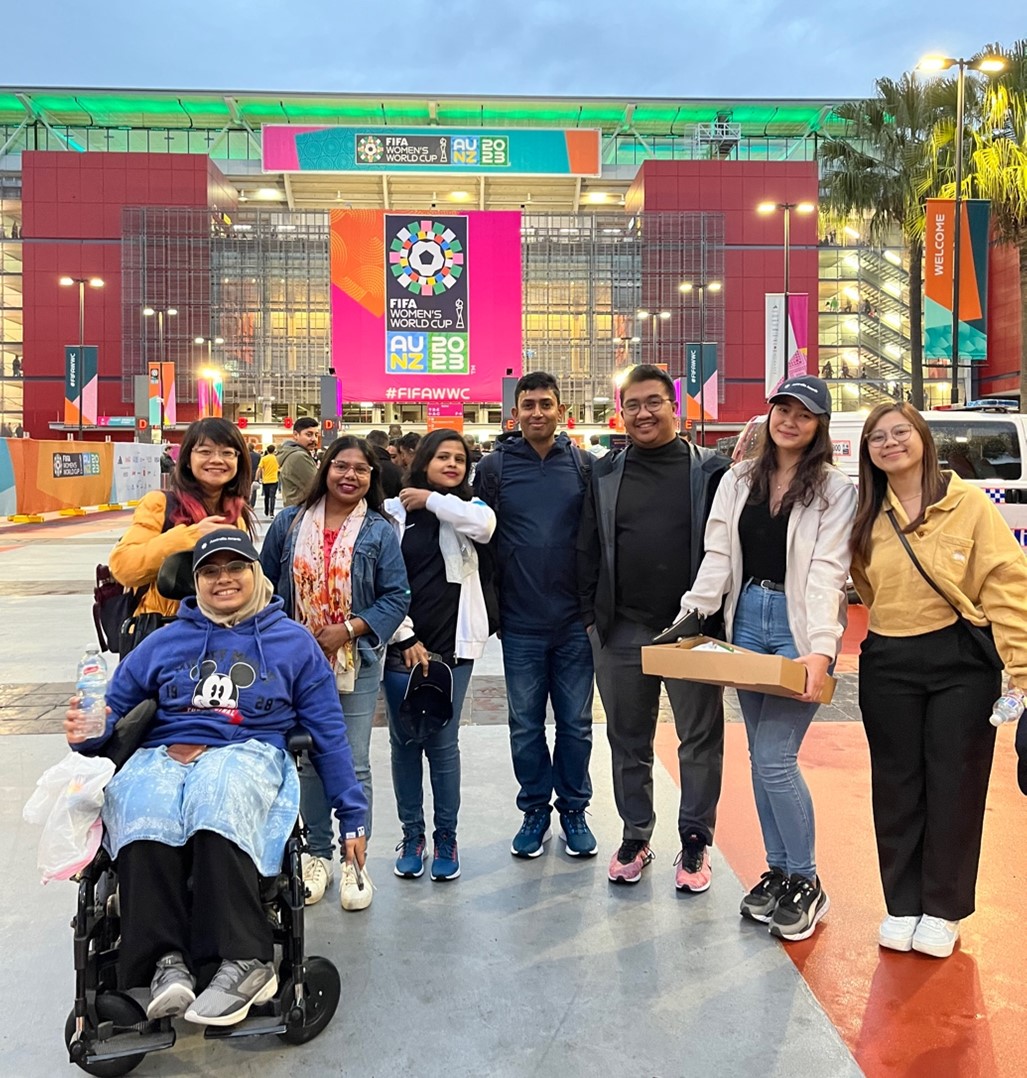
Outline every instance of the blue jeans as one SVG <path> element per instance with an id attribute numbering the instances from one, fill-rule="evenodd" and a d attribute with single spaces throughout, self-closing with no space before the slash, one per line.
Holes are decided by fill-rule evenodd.
<path id="1" fill-rule="evenodd" d="M 367 802 L 366 835 L 370 839 L 372 827 L 372 786 L 369 754 L 371 733 L 381 675 L 382 663 L 380 659 L 377 663 L 361 663 L 353 692 L 340 695 L 356 776 L 362 784 Z M 304 753 L 300 771 L 301 813 L 308 830 L 308 845 L 311 853 L 328 858 L 332 858 L 333 842 L 333 828 L 330 803 L 326 796 L 320 778 Z"/>
<path id="2" fill-rule="evenodd" d="M 473 669 L 473 662 L 465 662 L 453 667 L 453 718 L 445 727 L 422 744 L 404 744 L 397 734 L 397 719 L 409 677 L 409 672 L 386 670 L 383 684 L 389 721 L 392 774 L 398 814 L 404 834 L 420 835 L 425 833 L 423 797 L 423 758 L 427 757 L 433 797 L 434 830 L 456 832 L 460 801 L 461 768 L 458 738 L 461 712 Z"/>
<path id="3" fill-rule="evenodd" d="M 811 878 L 816 874 L 814 814 L 812 800 L 797 763 L 798 751 L 819 704 L 800 702 L 790 698 L 739 690 L 738 696 L 748 736 L 754 794 L 769 866 Z M 755 652 L 796 659 L 798 652 L 788 624 L 785 594 L 750 584 L 742 590 L 734 616 L 733 643 Z"/>
<path id="4" fill-rule="evenodd" d="M 592 794 L 589 767 L 592 744 L 593 663 L 592 648 L 584 627 L 576 622 L 554 633 L 520 634 L 503 631 L 501 639 L 507 695 L 511 751 L 515 775 L 520 787 L 516 805 L 522 812 L 548 807 L 555 789 L 555 806 L 558 812 L 579 811 L 588 807 Z M 555 720 L 555 745 L 551 756 L 545 730 L 547 698 L 552 704 Z"/>

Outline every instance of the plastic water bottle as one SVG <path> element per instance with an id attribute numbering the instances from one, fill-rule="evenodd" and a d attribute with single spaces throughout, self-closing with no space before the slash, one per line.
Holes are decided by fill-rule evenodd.
<path id="1" fill-rule="evenodd" d="M 94 644 L 87 647 L 83 656 L 78 665 L 77 676 L 77 694 L 80 700 L 79 707 L 85 716 L 79 725 L 80 733 L 89 739 L 105 733 L 107 716 L 105 696 L 108 678 L 107 666 L 98 646 Z"/>
<path id="2" fill-rule="evenodd" d="M 998 727 L 1005 723 L 1017 721 L 1025 711 L 1025 702 L 1023 693 L 1016 689 L 1008 689 L 994 704 L 990 721 L 992 725 Z"/>

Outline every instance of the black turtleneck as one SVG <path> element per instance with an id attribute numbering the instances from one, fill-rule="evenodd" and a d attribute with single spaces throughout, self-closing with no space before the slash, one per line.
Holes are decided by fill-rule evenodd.
<path id="1" fill-rule="evenodd" d="M 628 449 L 616 509 L 616 616 L 636 622 L 658 631 L 672 622 L 679 609 L 681 596 L 691 585 L 691 535 L 690 457 L 688 447 L 677 436 L 670 442 L 653 450 L 632 446 Z"/>

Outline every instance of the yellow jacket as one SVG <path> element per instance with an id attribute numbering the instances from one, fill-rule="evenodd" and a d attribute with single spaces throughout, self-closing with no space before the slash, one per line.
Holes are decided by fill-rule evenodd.
<path id="1" fill-rule="evenodd" d="M 923 525 L 906 537 L 924 570 L 966 619 L 978 626 L 992 625 L 997 648 L 1015 685 L 1027 691 L 1027 559 L 1005 520 L 983 491 L 952 474 L 943 499 L 928 508 Z M 869 611 L 869 630 L 884 636 L 920 635 L 954 623 L 953 610 L 922 579 L 902 545 L 884 511 L 893 506 L 899 526 L 908 526 L 909 520 L 889 486 L 882 511 L 873 525 L 871 554 L 867 562 L 857 554 L 850 568 L 853 584 Z"/>
<path id="2" fill-rule="evenodd" d="M 169 555 L 194 548 L 201 536 L 197 525 L 177 525 L 163 532 L 166 509 L 166 495 L 161 491 L 150 491 L 136 506 L 132 523 L 110 554 L 109 566 L 116 580 L 127 587 L 135 588 L 150 585 L 135 613 L 143 614 L 153 612 L 171 616 L 177 611 L 178 603 L 163 597 L 156 589 L 155 583 L 160 566 Z"/>
<path id="3" fill-rule="evenodd" d="M 260 457 L 258 472 L 261 483 L 266 484 L 273 484 L 278 482 L 279 476 L 279 463 L 276 455 L 266 453 Z"/>

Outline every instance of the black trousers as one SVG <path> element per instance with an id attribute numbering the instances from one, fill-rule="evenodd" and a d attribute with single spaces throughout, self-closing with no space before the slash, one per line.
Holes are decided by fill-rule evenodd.
<path id="1" fill-rule="evenodd" d="M 121 914 L 121 944 L 119 952 L 119 988 L 148 987 L 159 958 L 171 951 L 180 951 L 193 972 L 202 978 L 204 970 L 225 959 L 270 961 L 273 956 L 273 932 L 260 901 L 259 875 L 253 860 L 235 844 L 215 833 L 200 830 L 182 848 L 151 841 L 136 841 L 122 848 L 117 859 Z"/>
<path id="2" fill-rule="evenodd" d="M 611 748 L 614 794 L 625 840 L 650 840 L 655 827 L 653 765 L 661 683 L 667 690 L 679 741 L 678 756 L 680 791 L 678 830 L 682 837 L 695 831 L 709 844 L 713 839 L 722 781 L 724 740 L 723 691 L 720 687 L 644 674 L 641 667 L 641 646 L 650 642 L 654 632 L 638 624 L 622 621 L 614 625 L 604 647 L 595 632 L 591 634 L 597 686 L 607 715 L 607 735 Z"/>
<path id="3" fill-rule="evenodd" d="M 278 486 L 278 482 L 273 483 L 262 483 L 263 490 L 265 515 L 270 516 L 274 515 Z"/>
<path id="4" fill-rule="evenodd" d="M 1001 674 L 977 659 L 958 624 L 940 630 L 912 637 L 889 637 L 869 633 L 860 654 L 859 701 L 870 749 L 874 821 L 882 882 L 888 913 L 894 916 L 930 915 L 956 921 L 973 913 L 986 799 L 997 731 L 989 723 L 991 706 L 1001 691 Z"/>

